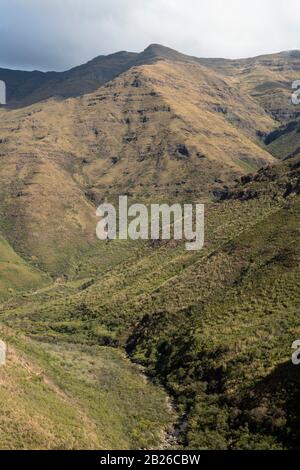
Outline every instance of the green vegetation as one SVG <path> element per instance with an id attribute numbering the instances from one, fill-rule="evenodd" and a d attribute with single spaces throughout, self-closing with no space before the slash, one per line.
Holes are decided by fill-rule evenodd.
<path id="1" fill-rule="evenodd" d="M 21 257 L 17 255 L 13 249 L 0 234 L 0 298 L 2 299 L 10 297 L 16 292 L 23 291 L 35 288 L 40 287 L 44 284 L 50 283 L 50 277 L 34 268 L 24 261 Z"/>
<path id="2" fill-rule="evenodd" d="M 299 443 L 297 394 L 299 390 L 299 372 L 290 362 L 292 342 L 297 339 L 300 329 L 297 309 L 299 305 L 299 258 L 300 254 L 299 233 L 300 209 L 298 191 L 299 172 L 297 159 L 278 167 L 268 168 L 232 191 L 225 202 L 211 204 L 207 211 L 206 248 L 200 252 L 185 252 L 184 245 L 164 242 L 153 248 L 148 243 L 139 248 L 139 255 L 117 265 L 106 273 L 98 274 L 90 281 L 76 281 L 45 288 L 25 298 L 16 297 L 3 305 L 2 321 L 48 348 L 55 357 L 62 357 L 66 368 L 76 372 L 75 377 L 84 377 L 75 367 L 73 357 L 82 350 L 106 350 L 107 346 L 118 348 L 125 348 L 134 360 L 146 367 L 147 372 L 156 384 L 163 384 L 177 403 L 179 415 L 185 416 L 185 431 L 180 435 L 179 445 L 195 448 L 243 449 L 260 448 L 275 449 L 297 447 Z M 83 354 L 77 367 L 85 372 Z M 68 386 L 64 377 L 59 387 Z M 255 192 L 256 197 L 244 197 Z"/>
<path id="3" fill-rule="evenodd" d="M 165 393 L 157 387 L 152 386 L 129 361 L 122 352 L 106 347 L 80 347 L 63 343 L 58 346 L 35 343 L 9 330 L 1 328 L 1 337 L 8 342 L 8 364 L 0 369 L 1 424 L 0 439 L 2 449 L 123 449 L 149 448 L 162 445 L 164 434 L 171 422 L 172 414 L 167 406 Z"/>
<path id="4" fill-rule="evenodd" d="M 246 449 L 257 448 L 290 448 L 299 446 L 299 407 L 296 399 L 300 385 L 300 371 L 291 364 L 291 344 L 299 336 L 300 324 L 298 311 L 300 298 L 299 293 L 300 272 L 299 267 L 300 246 L 298 229 L 300 220 L 300 208 L 299 204 L 286 207 L 257 225 L 253 230 L 226 245 L 224 251 L 230 266 L 241 264 L 232 279 L 228 279 L 225 287 L 206 304 L 196 304 L 180 311 L 157 314 L 142 320 L 129 341 L 129 348 L 136 358 L 148 366 L 151 376 L 159 377 L 177 399 L 183 412 L 188 411 L 187 430 L 183 443 L 192 448 Z"/>
<path id="5" fill-rule="evenodd" d="M 289 105 L 290 85 L 299 70 L 299 54 L 276 55 L 238 61 L 198 60 L 154 45 L 138 56 L 129 54 L 96 60 L 76 71 L 83 80 L 82 90 L 72 72 L 61 81 L 61 96 L 70 89 L 73 97 L 91 90 L 91 95 L 59 101 L 53 99 L 15 110 L 0 109 L 0 300 L 0 337 L 8 343 L 8 363 L 0 369 L 0 449 L 141 449 L 175 447 L 196 449 L 283 449 L 300 447 L 299 418 L 300 369 L 291 366 L 291 344 L 299 338 L 300 274 L 299 270 L 300 170 L 297 112 Z M 107 199 L 114 203 L 120 194 L 128 194 L 130 202 L 206 202 L 205 248 L 198 252 L 186 252 L 184 241 L 131 242 L 121 241 L 98 242 L 95 236 L 97 204 Z M 34 96 L 29 82 L 27 96 L 15 96 L 16 102 L 34 102 L 50 93 L 56 82 L 40 83 L 40 76 L 34 76 L 39 86 Z M 95 91 L 97 83 L 85 81 L 96 67 L 103 67 L 100 83 L 116 78 Z"/>

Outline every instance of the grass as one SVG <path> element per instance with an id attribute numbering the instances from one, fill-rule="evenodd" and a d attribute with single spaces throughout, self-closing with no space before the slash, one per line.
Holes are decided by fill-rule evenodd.
<path id="1" fill-rule="evenodd" d="M 95 264 L 91 259 L 93 255 L 100 258 L 99 264 L 104 267 L 114 266 L 116 258 L 124 261 L 128 246 L 121 245 L 110 255 L 109 249 L 97 251 L 95 207 L 106 200 L 113 201 L 118 195 L 129 194 L 137 200 L 141 198 L 150 200 L 207 198 L 215 187 L 221 188 L 237 177 L 275 160 L 257 140 L 256 128 L 269 133 L 276 123 L 250 98 L 240 92 L 232 80 L 197 64 L 160 61 L 133 68 L 89 95 L 62 101 L 49 100 L 16 110 L 0 109 L 0 145 L 1 161 L 0 176 L 1 234 L 21 257 L 48 273 L 55 279 L 64 276 L 74 278 L 81 269 L 88 274 L 93 273 Z M 217 111 L 220 107 L 232 111 L 228 114 Z M 213 96 L 216 89 L 222 89 L 222 95 Z M 187 148 L 186 155 L 180 153 L 179 148 Z M 138 81 L 139 87 L 132 86 Z"/>
<path id="2" fill-rule="evenodd" d="M 248 182 L 235 189 L 232 198 L 222 203 L 207 205 L 205 249 L 200 252 L 186 252 L 183 243 L 175 244 L 163 242 L 154 247 L 146 243 L 140 246 L 138 257 L 130 257 L 106 272 L 97 274 L 91 279 L 73 281 L 42 289 L 25 297 L 18 297 L 3 304 L 1 316 L 3 322 L 42 344 L 47 344 L 47 351 L 60 359 L 69 373 L 93 381 L 93 377 L 85 377 L 89 362 L 84 353 L 90 350 L 108 350 L 120 355 L 119 348 L 127 350 L 134 361 L 143 365 L 154 382 L 163 385 L 176 400 L 179 414 L 186 416 L 186 429 L 181 436 L 178 444 L 189 448 L 210 448 L 231 449 L 266 448 L 272 449 L 297 447 L 299 440 L 297 428 L 298 410 L 294 397 L 299 385 L 297 371 L 289 366 L 292 342 L 297 339 L 300 329 L 297 319 L 297 309 L 299 305 L 299 198 L 293 190 L 288 198 L 284 197 L 287 185 L 297 180 L 297 161 L 272 169 L 268 168 Z M 251 189 L 257 191 L 257 197 L 244 200 L 242 195 Z M 76 354 L 80 354 L 81 359 L 75 368 Z M 132 403 L 132 391 L 128 395 L 128 404 Z"/>
<path id="3" fill-rule="evenodd" d="M 298 319 L 300 274 L 299 269 L 299 235 L 298 230 L 300 217 L 299 200 L 274 214 L 227 246 L 224 251 L 230 255 L 228 262 L 232 269 L 238 261 L 240 267 L 233 277 L 228 277 L 226 285 L 207 302 L 197 302 L 180 311 L 168 310 L 143 319 L 130 339 L 128 348 L 137 360 L 148 366 L 151 376 L 160 378 L 168 389 L 177 399 L 182 411 L 188 413 L 186 434 L 182 443 L 190 448 L 245 449 L 299 448 L 299 408 L 296 397 L 299 392 L 300 380 L 299 370 L 291 364 L 291 344 L 299 336 L 300 324 Z"/>
<path id="4" fill-rule="evenodd" d="M 26 263 L 13 249 L 4 238 L 0 236 L 0 297 L 2 300 L 10 297 L 15 293 L 40 287 L 51 282 L 48 276 Z"/>
<path id="5" fill-rule="evenodd" d="M 243 61 L 233 70 L 227 62 L 226 74 L 194 64 L 176 64 L 165 61 L 134 68 L 91 95 L 60 102 L 50 101 L 10 112 L 1 110 L 1 170 L 0 308 L 1 336 L 8 344 L 8 365 L 0 369 L 0 397 L 3 404 L 0 422 L 0 448 L 57 449 L 125 449 L 165 447 L 170 444 L 165 434 L 176 420 L 167 395 L 174 400 L 182 425 L 177 447 L 204 449 L 275 449 L 299 447 L 299 373 L 290 365 L 291 343 L 299 337 L 300 327 L 297 315 L 299 304 L 299 161 L 295 159 L 259 171 L 232 188 L 224 202 L 212 201 L 211 190 L 223 188 L 236 177 L 275 160 L 257 138 L 257 128 L 266 134 L 276 126 L 274 118 L 285 121 L 276 108 L 287 98 L 288 71 L 283 86 L 275 99 L 265 84 L 279 80 L 276 63 L 266 71 L 265 58 L 260 58 L 255 68 Z M 205 248 L 199 252 L 186 252 L 183 242 L 134 243 L 125 241 L 97 242 L 95 235 L 95 206 L 109 196 L 114 201 L 118 194 L 131 193 L 131 200 L 156 201 L 206 201 Z M 274 154 L 288 148 L 284 139 L 271 146 Z"/>
<path id="6" fill-rule="evenodd" d="M 70 344 L 61 344 L 57 346 L 33 342 L 7 329 L 1 329 L 1 336 L 8 343 L 8 364 L 0 369 L 2 411 L 1 420 L 0 445 L 1 449 L 125 449 L 148 448 L 162 445 L 164 436 L 172 422 L 173 416 L 167 404 L 166 394 L 160 389 L 150 384 L 141 374 L 137 367 L 130 363 L 121 351 L 100 347 L 82 347 Z"/>

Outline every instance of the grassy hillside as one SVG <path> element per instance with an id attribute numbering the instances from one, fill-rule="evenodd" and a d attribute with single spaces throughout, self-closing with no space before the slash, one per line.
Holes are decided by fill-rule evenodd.
<path id="1" fill-rule="evenodd" d="M 265 141 L 268 151 L 278 158 L 283 159 L 293 157 L 300 153 L 300 124 L 299 120 L 293 120 L 285 124 L 284 124 L 277 129 L 266 136 Z"/>
<path id="2" fill-rule="evenodd" d="M 290 365 L 291 345 L 298 335 L 300 326 L 297 321 L 297 310 L 299 303 L 299 163 L 297 159 L 276 167 L 270 167 L 246 179 L 226 195 L 226 201 L 212 204 L 207 210 L 206 247 L 202 252 L 188 253 L 181 244 L 163 243 L 155 248 L 146 244 L 139 252 L 139 258 L 126 261 L 108 272 L 97 276 L 89 286 L 76 283 L 40 291 L 37 295 L 8 302 L 2 307 L 2 320 L 16 330 L 24 332 L 33 339 L 52 344 L 74 344 L 78 347 L 95 347 L 101 345 L 126 348 L 134 360 L 144 365 L 153 380 L 164 385 L 174 398 L 185 423 L 182 428 L 181 445 L 193 448 L 247 449 L 252 448 L 289 448 L 299 446 L 298 423 L 299 414 L 296 398 L 299 391 L 298 370 Z"/>
<path id="3" fill-rule="evenodd" d="M 229 280 L 224 288 L 207 303 L 196 303 L 180 311 L 169 310 L 157 313 L 151 317 L 144 317 L 130 339 L 129 348 L 137 359 L 148 365 L 153 376 L 160 378 L 177 398 L 183 411 L 188 411 L 186 435 L 182 441 L 191 448 L 247 449 L 256 448 L 290 448 L 299 446 L 299 434 L 298 430 L 299 410 L 296 399 L 300 384 L 299 370 L 291 365 L 291 344 L 299 335 L 300 325 L 298 319 L 300 273 L 299 268 L 299 202 L 287 206 L 257 225 L 247 233 L 224 246 L 223 255 L 227 257 L 229 266 L 239 266 L 235 273 L 228 269 Z"/>
<path id="4" fill-rule="evenodd" d="M 282 123 L 286 123 L 298 117 L 299 113 L 298 107 L 293 105 L 291 99 L 293 81 L 298 80 L 299 74 L 299 68 L 300 52 L 296 50 L 294 51 L 287 51 L 275 54 L 265 55 L 247 59 L 237 60 L 207 59 L 200 59 L 200 62 L 229 77 L 233 78 L 240 90 L 240 92 L 252 97 L 256 101 L 271 115 L 278 121 Z"/>
<path id="5" fill-rule="evenodd" d="M 158 45 L 152 45 L 139 55 L 122 53 L 98 58 L 85 65 L 68 72 L 59 83 L 69 91 L 81 83 L 95 78 L 91 86 L 73 95 L 94 91 L 80 98 L 58 101 L 54 99 L 16 110 L 0 109 L 0 204 L 1 208 L 0 227 L 2 235 L 23 259 L 50 274 L 54 279 L 93 276 L 98 271 L 105 270 L 135 254 L 135 245 L 122 244 L 116 251 L 100 247 L 95 236 L 95 206 L 107 199 L 114 202 L 119 194 L 127 194 L 136 199 L 150 201 L 177 201 L 211 200 L 213 194 L 221 192 L 237 178 L 275 161 L 273 156 L 282 158 L 298 152 L 298 126 L 286 121 L 291 117 L 288 98 L 289 87 L 296 74 L 299 58 L 297 54 L 281 54 L 238 61 L 204 60 L 186 56 Z M 272 100 L 278 100 L 286 116 L 278 116 L 273 110 Z M 262 83 L 266 84 L 258 96 L 256 88 Z M 28 83 L 28 93 L 39 88 Z M 41 76 L 35 73 L 34 83 Z M 22 75 L 24 86 L 27 82 Z M 280 128 L 278 120 L 284 124 Z"/>
<path id="6" fill-rule="evenodd" d="M 44 274 L 28 264 L 21 258 L 14 251 L 4 238 L 0 235 L 0 299 L 11 297 L 15 292 L 22 291 L 26 291 L 31 289 L 40 287 L 44 284 L 50 283 L 50 278 L 45 274 Z"/>
<path id="7" fill-rule="evenodd" d="M 0 449 L 125 449 L 148 448 L 164 445 L 165 434 L 172 419 L 172 414 L 163 391 L 146 381 L 135 366 L 131 364 L 122 352 L 110 348 L 92 347 L 80 347 L 69 344 L 56 346 L 35 343 L 2 327 L 0 331 L 1 337 L 8 343 L 8 364 L 0 369 L 1 396 Z"/>
<path id="8" fill-rule="evenodd" d="M 213 190 L 228 184 L 236 178 L 275 160 L 257 141 L 257 130 L 267 133 L 277 125 L 254 100 L 241 94 L 232 81 L 197 63 L 173 62 L 163 59 L 150 64 L 136 66 L 91 94 L 83 97 L 64 101 L 50 101 L 13 111 L 0 109 L 0 149 L 1 155 L 0 180 L 1 184 L 0 199 L 1 208 L 0 227 L 4 236 L 18 253 L 26 259 L 34 258 L 36 265 L 57 277 L 64 275 L 74 276 L 78 268 L 76 261 L 95 251 L 96 205 L 107 198 L 112 202 L 120 193 L 139 198 L 155 200 L 209 198 Z"/>
<path id="9" fill-rule="evenodd" d="M 299 448 L 299 371 L 290 363 L 292 342 L 299 338 L 299 254 L 300 189 L 297 109 L 290 106 L 290 84 L 298 70 L 299 55 L 295 52 L 238 61 L 195 59 L 154 44 L 139 55 L 124 54 L 98 59 L 72 72 L 59 83 L 58 94 L 65 90 L 81 96 L 77 79 L 82 78 L 90 94 L 65 100 L 52 99 L 15 110 L 0 108 L 0 326 L 0 335 L 8 344 L 8 364 L 0 370 L 2 412 L 0 419 L 0 448 L 60 449 L 65 448 L 123 449 L 167 447 L 234 449 L 263 449 Z M 205 202 L 205 247 L 199 252 L 187 252 L 183 241 L 134 242 L 130 241 L 99 242 L 95 236 L 97 204 L 106 201 L 113 202 L 126 193 L 130 202 Z M 50 91 L 46 82 L 36 92 L 35 102 Z M 180 432 L 176 443 L 171 426 L 175 423 Z M 175 402 L 177 417 L 169 405 Z M 32 92 L 28 81 L 28 96 Z"/>

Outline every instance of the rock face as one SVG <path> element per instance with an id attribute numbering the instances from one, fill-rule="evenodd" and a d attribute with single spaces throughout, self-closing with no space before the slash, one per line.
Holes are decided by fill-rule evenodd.
<path id="1" fill-rule="evenodd" d="M 2 366 L 6 364 L 6 353 L 7 349 L 6 344 L 2 341 L 0 339 L 0 366 Z"/>

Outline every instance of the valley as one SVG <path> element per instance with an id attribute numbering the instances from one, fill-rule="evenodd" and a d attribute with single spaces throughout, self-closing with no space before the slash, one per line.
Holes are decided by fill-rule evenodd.
<path id="1" fill-rule="evenodd" d="M 0 395 L 4 407 L 0 417 L 0 447 L 7 449 L 148 449 L 170 447 L 180 449 L 283 449 L 299 447 L 299 370 L 291 364 L 291 344 L 299 337 L 299 216 L 300 175 L 297 108 L 289 103 L 292 81 L 299 77 L 300 57 L 296 51 L 238 61 L 193 58 L 154 44 L 140 54 L 122 53 L 93 61 L 60 77 L 45 77 L 33 92 L 36 75 L 27 75 L 27 93 L 21 85 L 10 108 L 0 108 L 0 336 L 8 345 L 8 364 L 0 370 Z M 115 203 L 120 195 L 127 195 L 132 203 L 205 203 L 205 247 L 197 252 L 186 252 L 184 240 L 148 242 L 125 240 L 98 241 L 95 235 L 97 206 L 104 201 Z M 88 77 L 92 66 L 99 78 L 88 85 L 81 77 Z M 9 76 L 0 69 L 0 80 Z"/>

